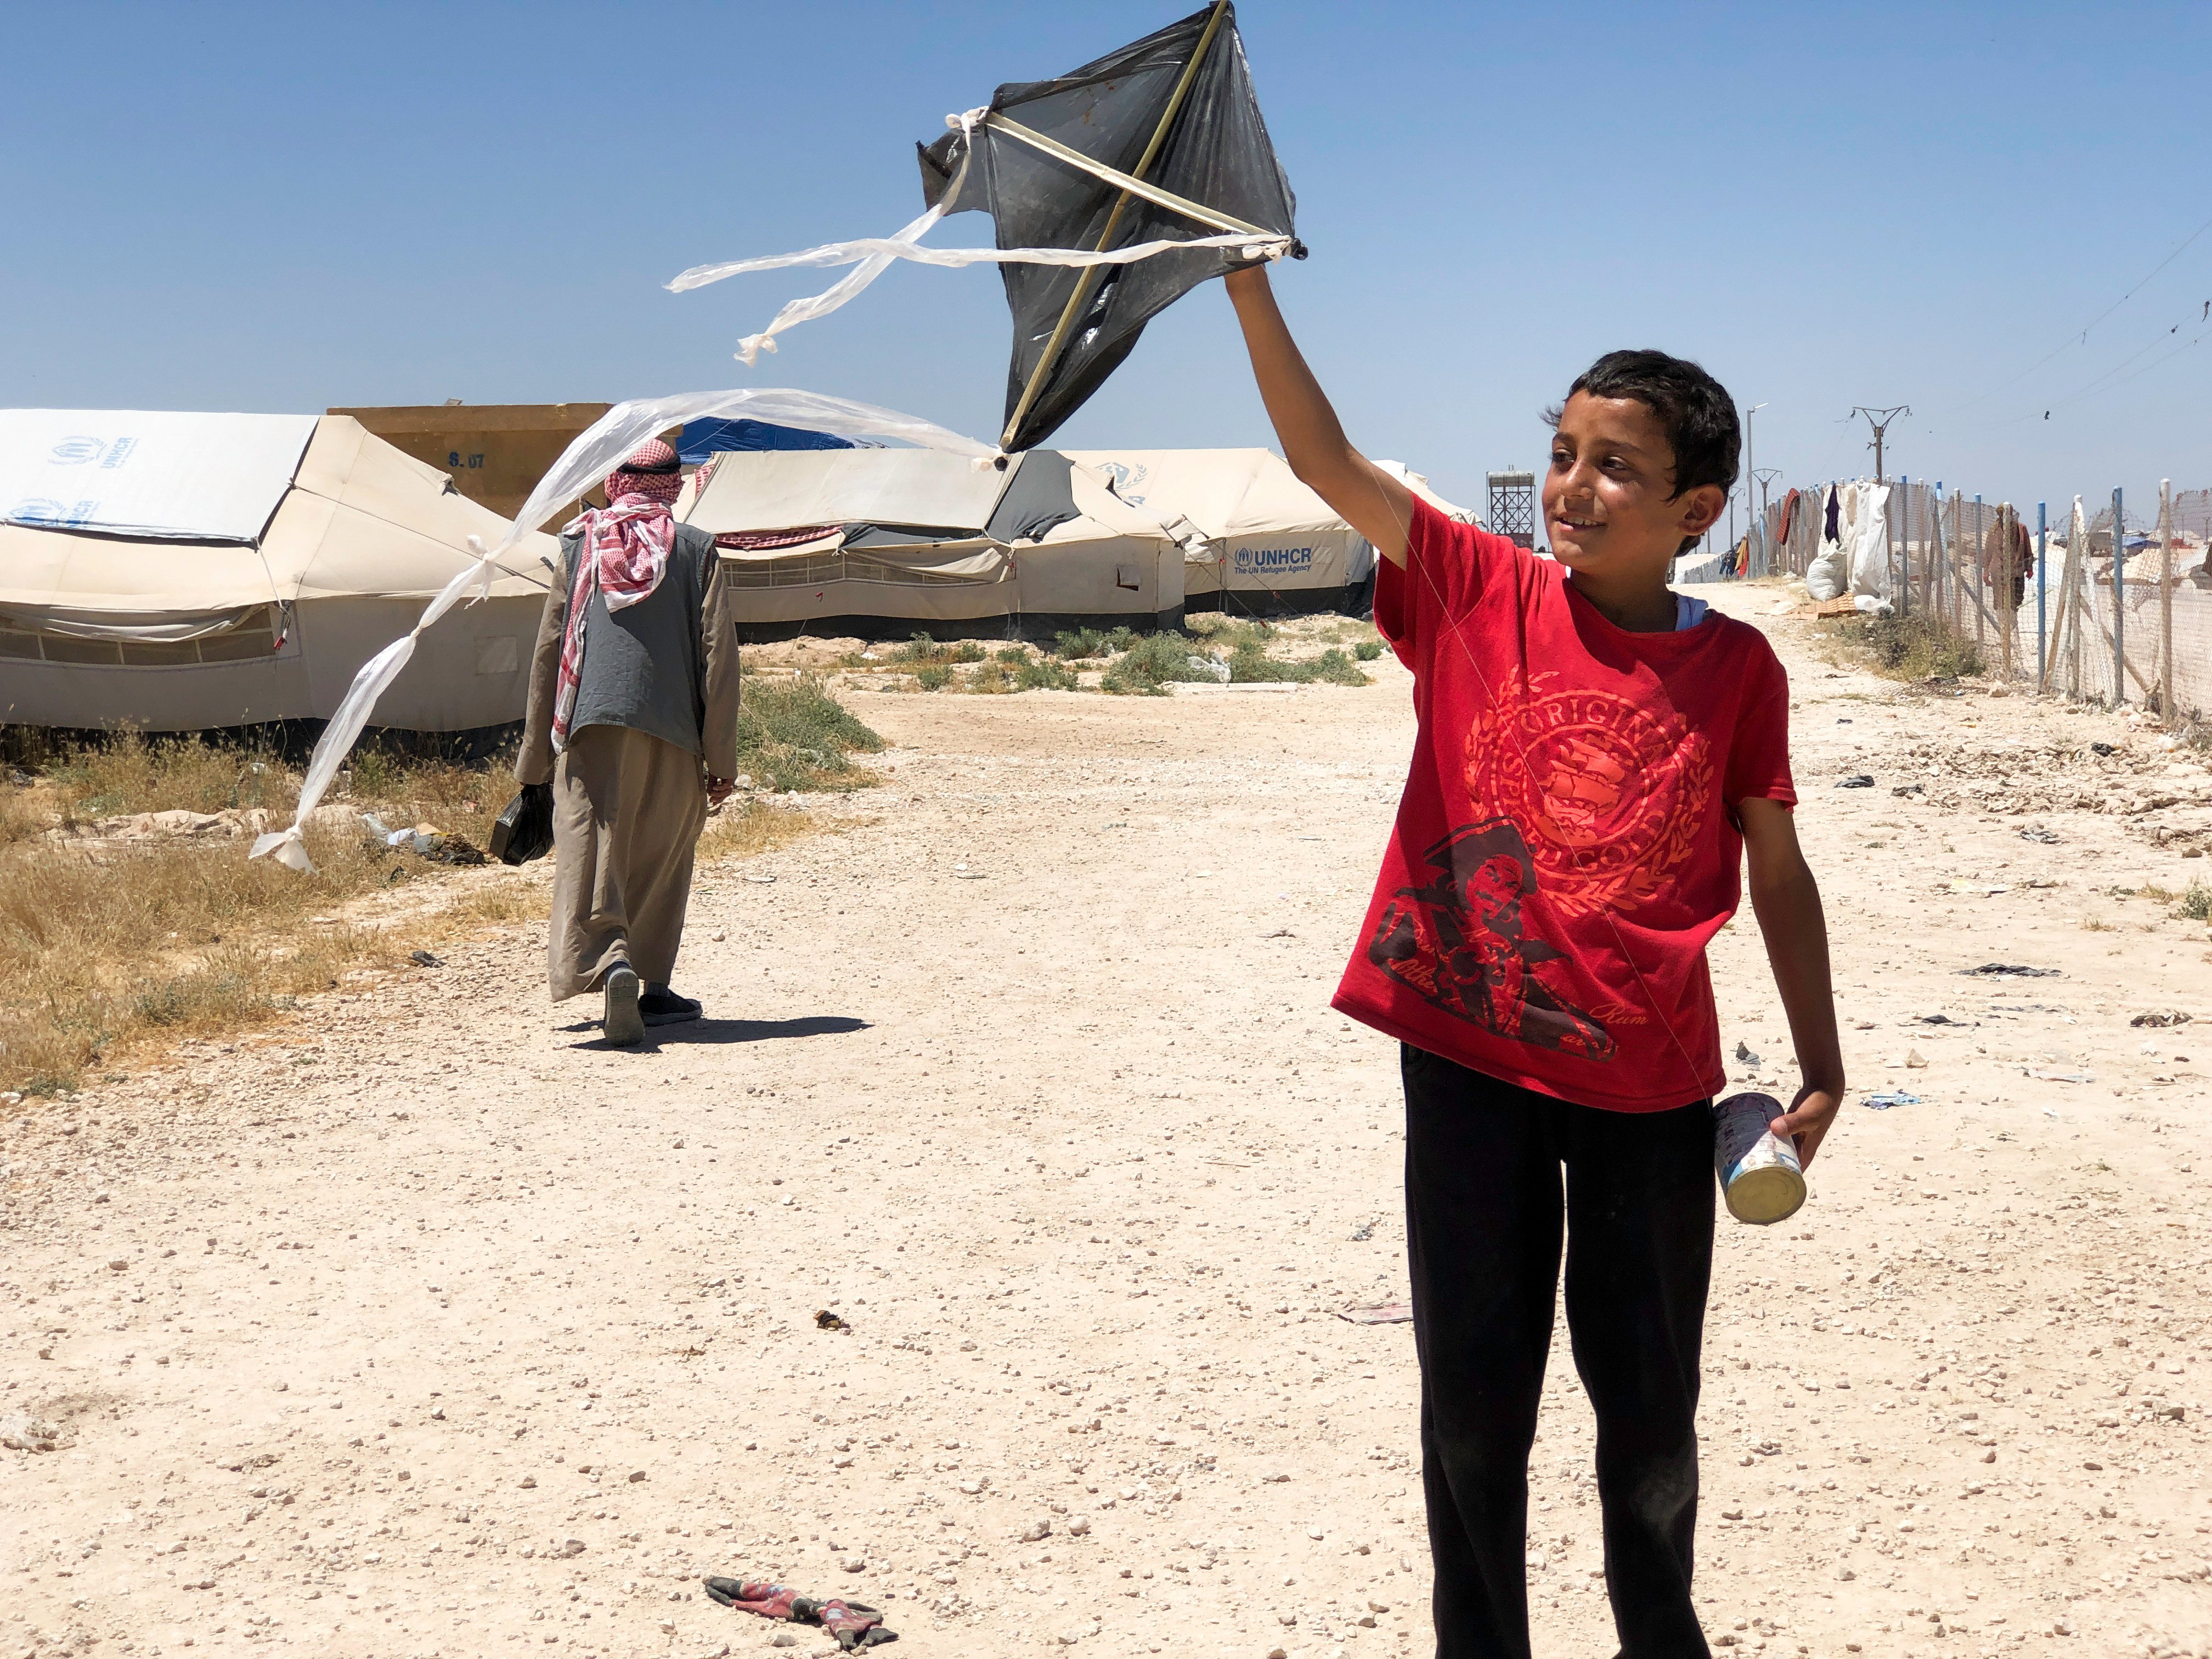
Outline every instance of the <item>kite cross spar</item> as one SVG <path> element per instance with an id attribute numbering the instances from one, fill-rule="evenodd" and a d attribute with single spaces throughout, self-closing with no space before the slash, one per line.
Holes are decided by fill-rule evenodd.
<path id="1" fill-rule="evenodd" d="M 1024 450 L 1042 441 L 1095 392 L 1128 355 L 1151 318 L 1190 289 L 1238 264 L 1305 254 L 1294 233 L 1295 198 L 1275 156 L 1257 103 L 1231 0 L 1217 0 L 1204 9 L 1053 80 L 1000 85 L 988 106 L 946 118 L 947 133 L 919 151 L 926 211 L 892 235 L 828 244 L 795 252 L 690 268 L 667 285 L 679 293 L 740 274 L 787 267 L 854 265 L 855 270 L 823 292 L 788 302 L 762 332 L 744 337 L 736 356 L 749 366 L 787 330 L 842 307 L 897 260 L 950 267 L 999 264 L 1015 325 L 1001 450 Z M 932 249 L 919 240 L 948 213 L 986 210 L 997 226 L 996 248 Z"/>

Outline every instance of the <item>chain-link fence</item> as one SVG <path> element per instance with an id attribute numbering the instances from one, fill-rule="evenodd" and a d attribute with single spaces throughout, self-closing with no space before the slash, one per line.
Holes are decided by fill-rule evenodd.
<path id="1" fill-rule="evenodd" d="M 1833 604 L 1940 617 L 1950 634 L 1976 645 L 1987 672 L 2069 696 L 2139 704 L 2172 723 L 2212 712 L 2212 489 L 2161 490 L 2154 515 L 2144 517 L 2122 501 L 2118 597 L 2115 601 L 2114 503 L 2070 504 L 2062 520 L 1907 480 L 1886 483 L 1877 524 L 1875 488 L 1862 481 L 1793 490 L 1769 503 L 1736 547 L 1686 565 L 1680 580 L 1693 581 L 1767 575 L 1806 576 L 1826 553 L 1841 595 Z"/>

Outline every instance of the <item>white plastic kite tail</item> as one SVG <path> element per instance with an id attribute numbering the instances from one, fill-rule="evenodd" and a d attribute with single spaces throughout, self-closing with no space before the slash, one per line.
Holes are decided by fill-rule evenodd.
<path id="1" fill-rule="evenodd" d="M 887 238 L 854 239 L 783 254 L 691 267 L 665 284 L 670 292 L 682 293 L 738 275 L 791 267 L 852 265 L 858 267 L 827 290 L 786 303 L 764 331 L 742 338 L 735 356 L 751 367 L 763 351 L 776 351 L 775 335 L 839 309 L 876 280 L 896 259 L 954 269 L 978 264 L 1029 264 L 1079 267 L 1126 264 L 1179 249 L 1234 247 L 1246 258 L 1279 259 L 1291 251 L 1295 240 L 1288 236 L 1237 232 L 1181 240 L 1162 240 L 1103 251 L 1050 247 L 939 249 L 921 246 L 920 240 L 944 217 L 944 204 L 957 198 L 972 151 L 973 129 L 990 117 L 987 107 L 946 116 L 946 125 L 968 134 L 972 143 L 963 156 L 960 173 L 946 187 L 938 204 Z"/>
<path id="2" fill-rule="evenodd" d="M 446 584 L 407 635 L 388 645 L 362 666 L 314 748 L 290 826 L 257 838 L 248 857 L 269 856 L 302 873 L 314 869 L 304 847 L 303 825 L 320 801 L 384 692 L 408 665 L 419 636 L 475 586 L 477 599 L 488 598 L 493 576 L 504 570 L 500 556 L 567 504 L 597 485 L 643 441 L 690 419 L 740 415 L 849 436 L 887 437 L 963 455 L 986 465 L 998 452 L 972 439 L 901 412 L 842 398 L 792 390 L 762 388 L 688 393 L 620 403 L 573 441 L 532 492 L 499 544 L 488 552 L 476 535 L 467 538 L 476 561 Z"/>

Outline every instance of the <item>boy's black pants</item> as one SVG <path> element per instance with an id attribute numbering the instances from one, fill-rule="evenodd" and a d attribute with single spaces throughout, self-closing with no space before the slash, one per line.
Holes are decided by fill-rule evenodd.
<path id="1" fill-rule="evenodd" d="M 1526 1550 L 1528 1465 L 1551 1337 L 1565 1219 L 1566 1309 L 1575 1364 L 1595 1409 L 1606 1576 L 1624 1659 L 1710 1659 L 1690 1594 L 1698 1466 L 1694 1423 L 1714 1224 L 1713 1125 L 1708 1103 L 1639 1115 L 1583 1107 L 1504 1083 L 1406 1045 L 1407 1237 L 1415 1333 L 1422 1382 L 1421 1432 L 1439 1659 L 1528 1659 Z"/>

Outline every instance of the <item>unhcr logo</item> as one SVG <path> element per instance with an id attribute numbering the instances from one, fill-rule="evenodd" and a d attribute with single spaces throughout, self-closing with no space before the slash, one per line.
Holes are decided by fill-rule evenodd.
<path id="1" fill-rule="evenodd" d="M 1133 466 L 1119 461 L 1109 461 L 1102 464 L 1101 469 L 1109 475 L 1109 488 L 1121 499 L 1133 506 L 1146 505 L 1146 495 L 1139 492 L 1149 477 L 1149 468 L 1140 463 Z"/>
<path id="2" fill-rule="evenodd" d="M 125 436 L 111 442 L 97 436 L 77 435 L 65 438 L 53 446 L 50 453 L 50 463 L 58 465 L 80 465 L 95 463 L 105 470 L 121 466 L 138 444 L 136 436 Z"/>
<path id="3" fill-rule="evenodd" d="M 1247 548 L 1235 550 L 1231 568 L 1235 574 L 1259 576 L 1300 574 L 1311 570 L 1316 550 L 1312 545 L 1285 548 Z"/>
<path id="4" fill-rule="evenodd" d="M 5 521 L 32 527 L 47 526 L 64 528 L 84 527 L 96 521 L 99 507 L 98 500 L 82 500 L 71 503 L 51 498 L 27 497 L 0 518 Z"/>

